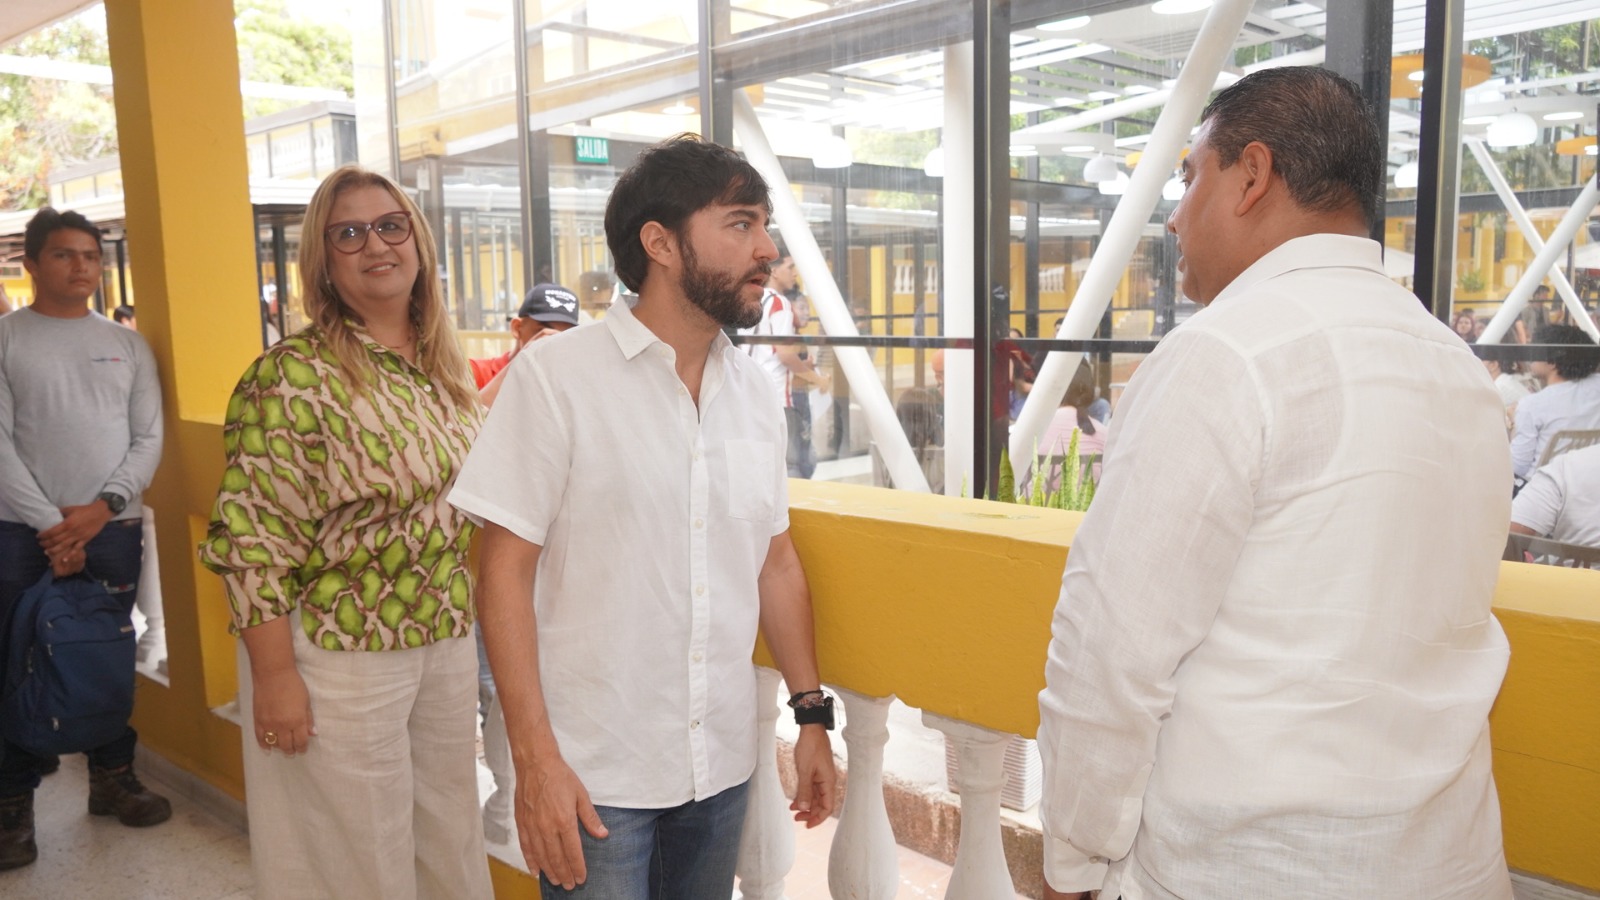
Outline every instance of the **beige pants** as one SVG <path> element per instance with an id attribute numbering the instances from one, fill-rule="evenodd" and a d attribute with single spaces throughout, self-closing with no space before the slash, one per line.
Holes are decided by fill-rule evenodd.
<path id="1" fill-rule="evenodd" d="M 492 897 L 479 810 L 474 746 L 477 658 L 472 637 L 449 639 L 417 649 L 375 652 L 327 651 L 313 646 L 299 627 L 294 628 L 296 664 L 309 690 L 316 733 L 307 751 L 290 759 L 280 752 L 265 752 L 252 741 L 253 695 L 247 654 L 241 642 L 238 649 L 247 808 L 257 900 L 324 898 L 390 900 Z"/>

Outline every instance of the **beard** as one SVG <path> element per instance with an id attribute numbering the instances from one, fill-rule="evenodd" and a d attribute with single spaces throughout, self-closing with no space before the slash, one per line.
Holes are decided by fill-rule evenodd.
<path id="1" fill-rule="evenodd" d="M 684 269 L 680 277 L 680 288 L 689 300 L 721 327 L 750 328 L 760 323 L 763 314 L 761 301 L 750 304 L 743 302 L 740 295 L 746 284 L 757 275 L 764 277 L 770 273 L 770 264 L 761 264 L 735 278 L 700 267 L 692 246 L 683 242 Z"/>

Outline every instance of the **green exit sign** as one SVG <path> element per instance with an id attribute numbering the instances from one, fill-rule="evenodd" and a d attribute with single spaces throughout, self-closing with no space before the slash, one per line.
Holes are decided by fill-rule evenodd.
<path id="1" fill-rule="evenodd" d="M 577 136 L 575 139 L 576 161 L 580 163 L 605 164 L 609 163 L 609 140 L 603 137 Z"/>

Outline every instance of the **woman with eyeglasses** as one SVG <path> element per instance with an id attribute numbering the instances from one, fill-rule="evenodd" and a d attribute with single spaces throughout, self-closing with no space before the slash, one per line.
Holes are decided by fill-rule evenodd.
<path id="1" fill-rule="evenodd" d="M 240 646 L 239 675 L 252 858 L 257 898 L 487 898 L 491 894 L 478 809 L 474 744 L 477 664 L 467 554 L 472 525 L 444 500 L 481 422 L 477 395 L 441 297 L 433 238 L 417 206 L 386 177 L 347 166 L 331 174 L 315 193 L 305 215 L 299 257 L 300 290 L 311 325 L 269 349 L 246 370 L 229 403 L 224 435 L 227 465 L 200 559 L 223 577 Z"/>

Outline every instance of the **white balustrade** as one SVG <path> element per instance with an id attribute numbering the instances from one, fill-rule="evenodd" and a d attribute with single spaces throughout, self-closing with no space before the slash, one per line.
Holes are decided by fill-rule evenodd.
<path id="1" fill-rule="evenodd" d="M 503 711 L 497 694 L 489 705 L 483 727 L 484 755 L 486 765 L 493 775 L 495 789 L 484 803 L 482 814 L 485 839 L 491 843 L 518 846 L 512 806 L 515 793 L 515 777 Z"/>
<path id="2" fill-rule="evenodd" d="M 1015 896 L 1015 888 L 1010 876 L 1003 849 L 1000 816 L 1000 797 L 1004 779 L 1004 759 L 1011 736 L 967 723 L 925 713 L 922 718 L 927 726 L 943 732 L 957 753 L 959 784 L 951 786 L 959 791 L 961 808 L 959 845 L 952 873 L 945 896 L 948 900 L 989 900 Z"/>
<path id="3" fill-rule="evenodd" d="M 894 897 L 899 885 L 897 849 L 883 793 L 884 749 L 889 737 L 887 723 L 892 697 L 875 698 L 840 689 L 839 693 L 845 709 L 845 723 L 842 735 L 847 749 L 848 788 L 829 855 L 828 880 L 831 896 L 837 900 L 887 900 Z"/>
<path id="4" fill-rule="evenodd" d="M 777 701 L 780 675 L 770 668 L 757 667 L 757 764 L 750 783 L 746 816 L 736 870 L 742 900 L 782 900 L 785 878 L 793 866 L 795 858 L 795 841 L 792 822 L 777 766 L 776 725 L 780 710 Z"/>

